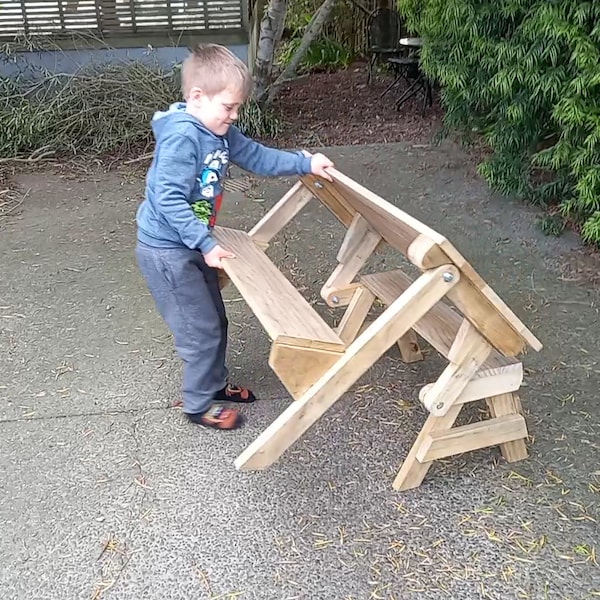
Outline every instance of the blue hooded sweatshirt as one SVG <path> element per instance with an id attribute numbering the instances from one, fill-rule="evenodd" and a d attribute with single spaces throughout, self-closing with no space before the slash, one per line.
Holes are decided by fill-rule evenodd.
<path id="1" fill-rule="evenodd" d="M 289 175 L 303 175 L 311 172 L 310 159 L 299 152 L 291 152 L 268 148 L 244 136 L 235 126 L 231 126 L 224 136 L 214 135 L 197 119 L 185 111 L 186 105 L 180 102 L 170 105 L 169 110 L 155 113 L 152 122 L 156 143 L 154 157 L 147 175 L 145 197 L 137 210 L 138 240 L 150 246 L 165 248 L 185 247 L 199 250 L 205 254 L 215 246 L 216 242 L 211 235 L 221 203 L 226 167 L 229 161 L 252 173 L 268 176 Z"/>

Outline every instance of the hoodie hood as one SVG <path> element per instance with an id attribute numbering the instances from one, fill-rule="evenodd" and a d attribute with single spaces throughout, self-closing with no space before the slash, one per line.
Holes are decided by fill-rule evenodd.
<path id="1" fill-rule="evenodd" d="M 213 133 L 202 124 L 197 118 L 186 112 L 186 102 L 175 102 L 169 106 L 167 110 L 155 112 L 151 122 L 152 128 L 157 142 L 161 141 L 165 134 L 181 127 L 187 127 L 187 124 L 191 124 L 197 128 L 205 136 L 216 137 Z"/>

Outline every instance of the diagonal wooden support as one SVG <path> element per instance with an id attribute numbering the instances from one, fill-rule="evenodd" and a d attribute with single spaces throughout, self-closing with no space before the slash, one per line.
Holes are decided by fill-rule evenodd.
<path id="1" fill-rule="evenodd" d="M 449 408 L 448 412 L 444 415 L 439 417 L 430 415 L 427 419 L 402 466 L 393 483 L 393 488 L 402 491 L 414 488 L 420 486 L 432 465 L 432 461 L 426 462 L 421 462 L 417 459 L 421 448 L 428 436 L 436 432 L 448 430 L 452 427 L 462 409 L 462 405 L 454 405 Z"/>
<path id="2" fill-rule="evenodd" d="M 372 229 L 364 218 L 358 212 L 354 217 L 347 231 L 337 256 L 338 265 L 326 282 L 321 290 L 321 297 L 331 306 L 342 306 L 343 300 L 339 288 L 346 288 L 351 283 L 380 243 L 382 239 L 381 235 Z"/>
<path id="3" fill-rule="evenodd" d="M 370 291 L 363 287 L 358 287 L 355 292 L 337 328 L 337 333 L 346 345 L 349 345 L 357 336 L 373 304 L 375 297 Z"/>
<path id="4" fill-rule="evenodd" d="M 336 332 L 346 345 L 349 345 L 357 336 L 365 324 L 365 320 L 372 306 L 376 296 L 369 290 L 361 285 L 358 285 L 338 326 Z M 413 330 L 409 330 L 406 334 L 399 339 L 397 343 L 401 354 L 402 360 L 407 363 L 412 363 L 423 360 L 424 358 L 419 346 L 416 334 Z"/>
<path id="5" fill-rule="evenodd" d="M 264 246 L 299 213 L 314 196 L 310 190 L 299 180 L 263 217 L 250 231 L 248 234 L 254 241 Z"/>
<path id="6" fill-rule="evenodd" d="M 381 240 L 381 235 L 372 229 L 367 221 L 358 212 L 353 218 L 339 249 L 336 258 L 339 263 L 346 263 L 351 260 L 366 261 Z"/>
<path id="7" fill-rule="evenodd" d="M 450 407 L 454 404 L 470 381 L 487 359 L 492 351 L 492 347 L 466 319 L 462 323 L 453 344 L 450 349 L 448 357 L 450 363 L 431 388 L 424 395 L 422 402 L 432 415 L 441 416 L 447 413 Z"/>
<path id="8" fill-rule="evenodd" d="M 452 265 L 443 265 L 425 272 L 372 324 L 349 346 L 339 360 L 294 403 L 289 406 L 237 459 L 235 464 L 238 469 L 262 469 L 272 464 L 350 388 L 378 359 L 448 292 L 460 279 L 460 272 Z"/>

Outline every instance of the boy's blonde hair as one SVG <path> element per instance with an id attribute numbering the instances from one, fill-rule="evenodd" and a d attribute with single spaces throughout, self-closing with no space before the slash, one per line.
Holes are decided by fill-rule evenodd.
<path id="1" fill-rule="evenodd" d="M 251 91 L 253 82 L 247 66 L 226 47 L 215 44 L 198 44 L 184 61 L 182 65 L 182 91 L 184 99 L 187 101 L 192 88 L 197 87 L 209 96 L 213 96 L 222 92 L 227 88 L 232 88 L 241 92 L 246 99 Z"/>

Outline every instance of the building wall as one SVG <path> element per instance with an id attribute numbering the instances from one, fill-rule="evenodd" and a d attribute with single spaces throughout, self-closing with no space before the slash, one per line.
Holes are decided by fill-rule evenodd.
<path id="1" fill-rule="evenodd" d="M 146 47 L 132 48 L 98 49 L 48 50 L 31 52 L 18 52 L 13 56 L 0 56 L 0 76 L 16 77 L 22 75 L 28 78 L 34 78 L 42 73 L 66 73 L 71 74 L 89 65 L 113 64 L 121 62 L 136 61 L 142 61 L 151 64 L 157 64 L 168 70 L 184 59 L 189 50 L 187 46 L 171 47 L 152 48 Z M 237 56 L 247 64 L 248 60 L 248 44 L 243 44 L 227 45 Z"/>

